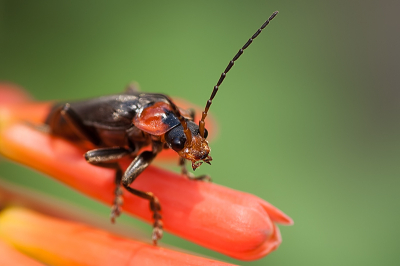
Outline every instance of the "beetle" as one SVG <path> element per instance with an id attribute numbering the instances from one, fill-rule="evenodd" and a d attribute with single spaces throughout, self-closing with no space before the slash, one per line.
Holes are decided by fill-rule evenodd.
<path id="1" fill-rule="evenodd" d="M 229 63 L 216 84 L 202 114 L 198 126 L 194 121 L 194 112 L 180 109 L 167 95 L 161 94 L 140 92 L 135 85 L 129 87 L 124 93 L 100 97 L 82 101 L 55 104 L 51 109 L 45 121 L 50 133 L 78 144 L 82 141 L 88 141 L 97 148 L 85 152 L 85 160 L 91 164 L 116 170 L 115 179 L 116 189 L 111 214 L 111 221 L 114 222 L 121 212 L 121 206 L 123 202 L 121 185 L 131 193 L 149 201 L 154 220 L 152 238 L 154 245 L 163 235 L 163 226 L 160 213 L 161 207 L 157 197 L 150 192 L 140 191 L 129 186 L 147 167 L 162 149 L 167 148 L 172 149 L 178 153 L 183 174 L 193 180 L 207 180 L 208 176 L 195 177 L 185 169 L 185 160 L 191 161 L 193 171 L 203 163 L 211 164 L 212 158 L 209 154 L 210 150 L 207 140 L 208 133 L 205 127 L 205 120 L 212 102 L 220 86 L 237 59 L 242 55 L 245 50 L 278 13 L 278 10 L 270 16 L 237 53 Z M 134 158 L 124 173 L 117 161 L 126 155 Z M 141 151 L 145 146 L 151 146 L 151 150 Z"/>

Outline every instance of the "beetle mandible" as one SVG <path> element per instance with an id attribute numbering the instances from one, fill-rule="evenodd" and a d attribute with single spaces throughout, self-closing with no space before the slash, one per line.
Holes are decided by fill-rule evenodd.
<path id="1" fill-rule="evenodd" d="M 179 156 L 183 174 L 192 179 L 203 180 L 209 178 L 205 176 L 195 177 L 185 169 L 185 160 L 191 160 L 193 171 L 204 162 L 210 164 L 211 158 L 207 138 L 208 133 L 205 127 L 205 120 L 213 100 L 220 86 L 237 59 L 242 55 L 244 51 L 278 13 L 277 11 L 270 16 L 237 53 L 229 63 L 216 84 L 202 114 L 199 124 L 194 123 L 194 112 L 180 110 L 170 98 L 164 94 L 146 93 L 139 92 L 135 86 L 130 86 L 123 94 L 110 95 L 83 101 L 55 104 L 48 115 L 45 122 L 51 134 L 76 142 L 84 140 L 92 143 L 96 148 L 85 153 L 85 159 L 91 164 L 116 170 L 115 181 L 116 186 L 115 195 L 111 212 L 111 221 L 114 222 L 116 217 L 120 215 L 122 202 L 122 192 L 121 185 L 131 193 L 149 201 L 154 220 L 152 238 L 155 245 L 162 235 L 161 207 L 157 197 L 150 192 L 141 191 L 130 187 L 131 183 L 142 173 L 162 149 L 169 148 L 177 152 Z M 117 162 L 125 156 L 131 156 L 133 160 L 124 173 Z M 151 145 L 151 151 L 145 151 L 139 152 L 141 148 Z"/>

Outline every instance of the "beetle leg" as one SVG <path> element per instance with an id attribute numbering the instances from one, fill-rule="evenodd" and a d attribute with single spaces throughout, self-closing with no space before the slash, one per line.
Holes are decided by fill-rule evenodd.
<path id="1" fill-rule="evenodd" d="M 58 105 L 56 105 L 51 108 L 51 109 L 48 117 L 46 118 L 45 123 L 47 125 L 52 129 L 56 128 L 57 124 L 58 120 L 59 122 L 60 113 L 62 109 L 62 106 Z"/>
<path id="2" fill-rule="evenodd" d="M 131 94 L 135 95 L 139 93 L 140 89 L 139 88 L 139 84 L 136 82 L 132 82 L 126 87 L 125 92 L 127 94 Z"/>
<path id="3" fill-rule="evenodd" d="M 130 151 L 129 150 L 122 147 L 113 147 L 109 148 L 104 148 L 94 149 L 89 151 L 84 154 L 86 161 L 92 164 L 97 165 L 104 166 L 101 164 L 113 163 L 117 161 L 123 157 L 129 155 Z"/>
<path id="4" fill-rule="evenodd" d="M 187 169 L 186 164 L 186 160 L 184 158 L 180 157 L 179 158 L 179 165 L 181 168 L 181 174 L 184 175 L 190 179 L 191 179 L 195 178 L 193 174 L 194 173 L 189 172 Z"/>
<path id="5" fill-rule="evenodd" d="M 179 108 L 179 110 L 184 118 L 185 118 L 194 122 L 195 114 L 195 110 L 191 108 L 187 109 L 183 109 Z"/>
<path id="6" fill-rule="evenodd" d="M 190 114 L 190 116 L 192 121 L 194 121 L 195 117 L 195 110 L 191 108 L 186 111 Z"/>
<path id="7" fill-rule="evenodd" d="M 65 105 L 60 108 L 62 108 L 60 112 L 61 115 L 65 120 L 68 123 L 78 136 L 89 141 L 95 145 L 98 146 L 101 142 L 101 141 L 96 133 L 95 135 L 87 126 L 85 126 L 82 120 L 78 114 L 72 109 L 69 103 L 66 103 Z"/>
<path id="8" fill-rule="evenodd" d="M 185 159 L 181 157 L 179 159 L 179 166 L 181 166 L 181 171 L 182 175 L 186 176 L 187 178 L 191 180 L 205 181 L 212 182 L 211 177 L 207 176 L 209 175 L 194 176 L 194 174 L 188 171 L 186 165 L 186 159 Z"/>
<path id="9" fill-rule="evenodd" d="M 161 239 L 163 232 L 163 224 L 161 220 L 162 217 L 160 213 L 161 207 L 158 198 L 150 192 L 146 192 L 135 189 L 130 186 L 135 179 L 144 171 L 156 156 L 162 147 L 162 143 L 158 143 L 155 145 L 153 141 L 153 151 L 145 151 L 139 154 L 132 162 L 126 170 L 123 176 L 122 181 L 123 186 L 131 193 L 142 198 L 149 200 L 150 205 L 150 209 L 153 213 L 153 220 L 154 218 L 153 228 L 152 239 L 155 246 L 157 244 L 157 240 Z"/>
<path id="10" fill-rule="evenodd" d="M 123 203 L 121 184 L 122 177 L 123 173 L 117 161 L 121 158 L 130 154 L 130 151 L 124 148 L 120 147 L 114 147 L 110 148 L 102 148 L 91 150 L 85 153 L 85 158 L 87 162 L 94 165 L 102 167 L 114 169 L 116 170 L 115 181 L 116 186 L 114 192 L 114 199 L 110 217 L 112 223 L 114 223 L 116 218 L 121 214 L 121 207 Z"/>

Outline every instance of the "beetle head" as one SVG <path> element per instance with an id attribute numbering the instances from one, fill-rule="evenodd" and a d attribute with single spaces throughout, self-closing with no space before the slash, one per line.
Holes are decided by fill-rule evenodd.
<path id="1" fill-rule="evenodd" d="M 191 132 L 192 141 L 188 141 L 186 136 L 182 125 L 178 125 L 165 134 L 165 140 L 169 147 L 176 151 L 181 157 L 191 161 L 193 170 L 197 168 L 204 162 L 209 164 L 212 159 L 209 155 L 210 149 L 206 140 L 208 133 L 206 129 L 205 134 L 203 138 L 199 133 L 199 126 L 191 121 L 187 121 L 188 128 Z"/>

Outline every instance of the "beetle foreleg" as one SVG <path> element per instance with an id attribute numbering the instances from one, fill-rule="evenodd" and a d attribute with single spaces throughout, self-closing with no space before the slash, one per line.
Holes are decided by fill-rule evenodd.
<path id="1" fill-rule="evenodd" d="M 111 211 L 110 218 L 112 223 L 115 223 L 115 218 L 119 216 L 121 212 L 121 207 L 123 203 L 121 184 L 122 177 L 123 173 L 117 161 L 119 159 L 129 154 L 129 150 L 121 147 L 114 147 L 112 148 L 102 148 L 91 150 L 85 153 L 85 157 L 86 161 L 94 165 L 114 169 L 116 170 L 115 183 L 116 187 L 114 191 L 114 195 L 115 195 Z"/>
<path id="2" fill-rule="evenodd" d="M 150 192 L 146 192 L 135 189 L 130 187 L 130 185 L 148 166 L 156 156 L 162 147 L 162 143 L 156 144 L 153 143 L 153 151 L 145 151 L 138 155 L 129 166 L 126 170 L 123 176 L 122 181 L 123 186 L 131 193 L 145 199 L 149 200 L 150 204 L 150 209 L 153 213 L 153 217 L 154 221 L 153 226 L 152 240 L 155 245 L 157 244 L 157 240 L 161 239 L 163 232 L 163 225 L 161 219 L 162 218 L 160 213 L 161 209 L 160 203 L 156 197 Z"/>
<path id="3" fill-rule="evenodd" d="M 160 213 L 161 209 L 161 206 L 157 197 L 156 197 L 152 194 L 154 193 L 141 191 L 124 185 L 125 188 L 130 192 L 135 195 L 145 199 L 149 200 L 150 204 L 150 209 L 153 213 L 153 219 L 154 219 L 152 236 L 153 244 L 157 246 L 157 241 L 162 238 L 163 234 L 163 228 L 162 217 Z"/>
<path id="4" fill-rule="evenodd" d="M 95 165 L 100 165 L 104 163 L 116 162 L 118 160 L 125 156 L 129 155 L 130 151 L 129 150 L 122 147 L 113 147 L 111 148 L 104 148 L 94 149 L 87 152 L 84 155 L 87 162 L 88 162 Z"/>

